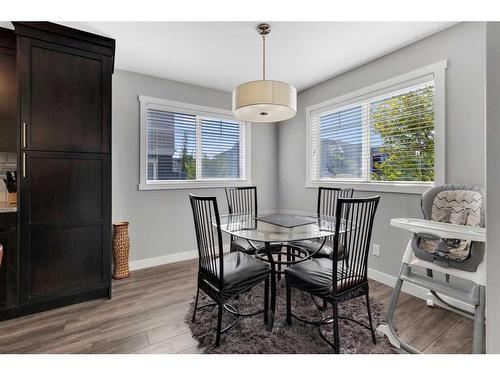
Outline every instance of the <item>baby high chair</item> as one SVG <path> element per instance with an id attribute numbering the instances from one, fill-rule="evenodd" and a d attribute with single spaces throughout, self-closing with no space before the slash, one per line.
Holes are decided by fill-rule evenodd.
<path id="1" fill-rule="evenodd" d="M 484 187 L 477 185 L 443 185 L 429 190 L 422 195 L 421 206 L 425 220 L 417 219 L 391 219 L 391 225 L 411 231 L 412 235 L 403 257 L 401 269 L 393 291 L 386 316 L 386 324 L 379 326 L 377 330 L 385 334 L 393 345 L 410 353 L 420 353 L 417 349 L 402 341 L 396 333 L 393 318 L 403 282 L 409 283 L 428 289 L 431 293 L 427 304 L 432 306 L 434 300 L 450 309 L 474 320 L 473 345 L 473 353 L 484 353 L 485 299 L 486 274 L 485 248 Z M 471 305 L 473 313 L 465 308 L 456 306 L 456 302 Z M 438 274 L 444 275 L 444 280 L 437 279 Z"/>

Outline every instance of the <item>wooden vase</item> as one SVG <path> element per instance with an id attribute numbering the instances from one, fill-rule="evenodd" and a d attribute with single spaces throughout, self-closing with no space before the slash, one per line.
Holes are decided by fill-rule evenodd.
<path id="1" fill-rule="evenodd" d="M 128 230 L 129 222 L 113 222 L 114 231 L 112 244 L 114 264 L 113 271 L 113 275 L 112 275 L 114 279 L 123 279 L 129 277 L 130 274 L 129 269 L 129 253 L 130 243 L 129 239 Z"/>

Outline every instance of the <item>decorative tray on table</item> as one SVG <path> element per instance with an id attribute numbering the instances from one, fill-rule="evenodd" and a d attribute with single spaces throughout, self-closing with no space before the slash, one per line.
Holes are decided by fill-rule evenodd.
<path id="1" fill-rule="evenodd" d="M 300 226 L 312 224 L 317 222 L 317 219 L 311 217 L 295 215 L 285 214 L 271 214 L 269 215 L 265 215 L 254 218 L 259 221 L 284 227 L 288 228 L 292 228 Z"/>

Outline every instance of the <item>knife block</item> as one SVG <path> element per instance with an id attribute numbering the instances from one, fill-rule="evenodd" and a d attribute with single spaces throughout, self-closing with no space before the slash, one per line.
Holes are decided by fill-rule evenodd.
<path id="1" fill-rule="evenodd" d="M 17 205 L 17 193 L 15 192 L 11 193 L 7 193 L 7 203 L 10 205 Z"/>

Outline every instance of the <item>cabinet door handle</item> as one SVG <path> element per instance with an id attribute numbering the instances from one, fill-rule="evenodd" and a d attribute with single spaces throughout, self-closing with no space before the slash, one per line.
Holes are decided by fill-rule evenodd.
<path id="1" fill-rule="evenodd" d="M 23 122 L 23 148 L 26 148 L 27 138 L 27 126 L 25 122 Z"/>
<path id="2" fill-rule="evenodd" d="M 26 153 L 23 152 L 22 155 L 22 175 L 24 179 L 26 176 Z"/>

